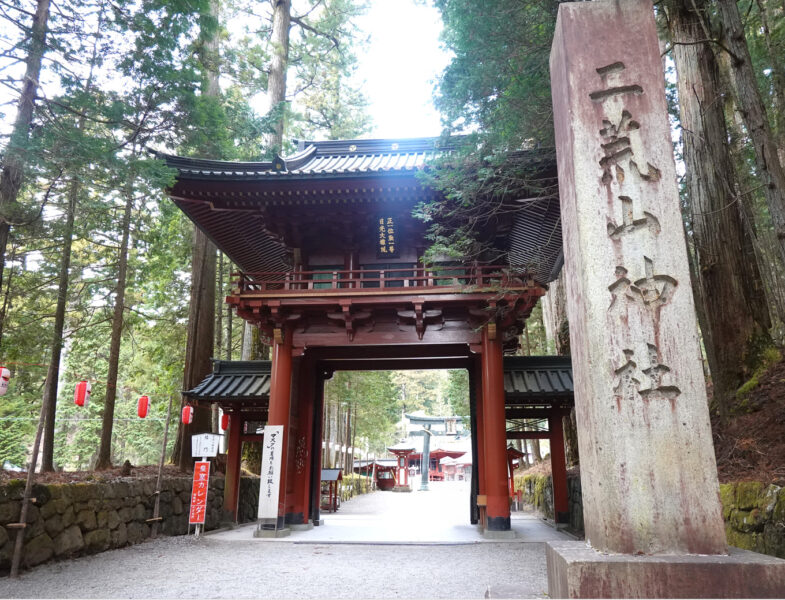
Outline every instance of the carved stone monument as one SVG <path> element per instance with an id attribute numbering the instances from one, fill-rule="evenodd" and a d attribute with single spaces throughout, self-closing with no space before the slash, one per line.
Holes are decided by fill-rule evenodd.
<path id="1" fill-rule="evenodd" d="M 607 1 L 561 4 L 551 58 L 551 68 L 566 272 L 567 307 L 570 329 L 587 543 L 552 543 L 548 547 L 549 593 L 556 597 L 769 596 L 785 587 L 785 561 L 741 551 L 727 552 L 701 357 L 664 92 L 664 80 L 651 0 Z"/>

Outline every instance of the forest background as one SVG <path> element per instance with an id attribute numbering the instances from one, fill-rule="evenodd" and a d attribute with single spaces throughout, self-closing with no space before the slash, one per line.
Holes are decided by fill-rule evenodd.
<path id="1" fill-rule="evenodd" d="M 229 160 L 260 160 L 292 149 L 291 139 L 356 138 L 368 133 L 367 101 L 352 75 L 364 43 L 355 22 L 367 6 L 362 0 L 273 0 L 250 3 L 217 0 L 0 0 L 0 81 L 5 89 L 0 184 L 0 360 L 10 371 L 9 391 L 0 401 L 0 459 L 5 467 L 26 463 L 42 404 L 48 407 L 41 466 L 44 470 L 102 468 L 121 463 L 148 464 L 158 460 L 168 404 L 173 401 L 172 430 L 177 431 L 181 390 L 193 387 L 210 371 L 209 358 L 263 358 L 266 349 L 221 302 L 230 289 L 233 266 L 178 211 L 163 192 L 174 176 L 149 150 Z M 784 0 L 660 0 L 653 5 L 659 24 L 681 186 L 685 230 L 715 415 L 724 422 L 743 408 L 744 394 L 779 357 L 785 334 L 785 7 Z M 436 84 L 435 99 L 447 134 L 470 132 L 467 149 L 444 160 L 426 181 L 444 192 L 442 200 L 417 210 L 430 223 L 434 251 L 469 259 L 485 250 L 473 235 L 498 197 L 532 185 L 525 166 L 510 159 L 510 151 L 537 148 L 546 155 L 554 145 L 547 60 L 559 1 L 431 0 L 444 20 L 443 45 L 454 56 Z M 327 384 L 328 426 L 379 454 L 393 438 L 402 410 L 465 415 L 469 412 L 466 372 L 339 373 Z M 555 282 L 542 306 L 536 309 L 521 340 L 522 354 L 569 353 L 569 328 L 564 311 L 563 282 Z M 83 378 L 93 383 L 93 397 L 84 409 L 73 406 L 73 388 Z M 169 442 L 174 462 L 187 467 L 181 429 Z M 197 410 L 196 430 L 217 429 L 217 414 Z M 153 400 L 148 418 L 136 417 L 136 400 L 143 393 Z M 542 198 L 557 193 L 545 184 Z"/>

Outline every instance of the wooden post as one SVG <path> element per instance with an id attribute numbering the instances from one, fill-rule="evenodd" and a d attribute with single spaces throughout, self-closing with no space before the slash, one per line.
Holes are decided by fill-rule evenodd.
<path id="1" fill-rule="evenodd" d="M 566 464 L 562 423 L 562 417 L 560 413 L 556 413 L 548 417 L 552 478 L 554 505 L 554 519 L 556 523 L 569 523 L 569 503 L 567 483 Z"/>
<path id="2" fill-rule="evenodd" d="M 241 458 L 242 444 L 241 438 L 244 425 L 244 421 L 239 412 L 235 413 L 230 413 L 230 418 L 228 434 L 227 457 L 227 461 L 224 490 L 224 501 L 223 508 L 233 514 L 235 521 L 237 521 L 239 516 L 238 512 Z"/>
<path id="3" fill-rule="evenodd" d="M 474 501 L 475 512 L 473 524 L 479 523 L 484 530 L 485 524 L 485 506 L 477 503 L 477 496 L 485 495 L 485 472 L 484 463 L 486 458 L 484 443 L 482 377 L 480 360 L 475 360 L 469 373 L 470 381 L 470 407 L 473 411 L 473 422 L 472 441 L 473 461 Z"/>
<path id="4" fill-rule="evenodd" d="M 506 425 L 504 401 L 503 372 L 503 357 L 501 340 L 492 323 L 482 329 L 482 383 L 483 397 L 482 406 L 485 454 L 484 466 L 487 503 L 486 531 L 507 531 L 511 530 L 506 455 Z"/>
<path id="5" fill-rule="evenodd" d="M 153 515 L 153 521 L 151 531 L 151 538 L 155 539 L 157 536 L 160 517 L 160 499 L 161 491 L 162 471 L 166 456 L 166 449 L 168 438 L 169 426 L 173 397 L 174 396 L 170 395 L 165 424 L 161 453 L 156 483 L 155 499 Z"/>
<path id="6" fill-rule="evenodd" d="M 30 503 L 35 470 L 45 421 L 47 412 L 45 398 L 43 398 L 36 435 L 33 446 L 31 460 L 29 464 L 25 488 L 22 501 L 21 508 L 20 517 L 17 530 L 10 574 L 11 579 L 18 577 L 19 568 L 21 561 L 28 509 Z"/>
<path id="7" fill-rule="evenodd" d="M 283 425 L 282 449 L 286 455 L 289 446 L 292 370 L 292 332 L 285 329 L 275 329 L 274 336 L 271 370 L 271 381 L 269 407 L 268 425 Z M 281 459 L 279 513 L 278 518 L 280 530 L 285 516 L 285 503 L 287 475 L 287 458 L 285 454 Z"/>
<path id="8" fill-rule="evenodd" d="M 297 413 L 298 417 L 298 428 L 297 439 L 295 444 L 293 494 L 293 504 L 292 511 L 296 524 L 307 524 L 309 520 L 309 508 L 311 485 L 312 453 L 319 453 L 320 448 L 314 443 L 314 420 L 316 420 L 313 379 L 315 375 L 313 361 L 303 358 L 300 363 Z"/>

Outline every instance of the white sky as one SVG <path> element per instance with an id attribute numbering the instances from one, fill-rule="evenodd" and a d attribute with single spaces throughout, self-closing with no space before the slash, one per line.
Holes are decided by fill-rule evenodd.
<path id="1" fill-rule="evenodd" d="M 442 27 L 438 11 L 434 7 L 415 4 L 415 0 L 371 0 L 371 6 L 358 24 L 371 38 L 367 48 L 358 50 L 359 66 L 357 76 L 366 83 L 363 88 L 370 103 L 368 110 L 373 120 L 373 130 L 365 137 L 380 138 L 435 136 L 441 133 L 440 118 L 433 105 L 433 83 L 450 60 L 450 55 L 440 48 L 439 37 Z"/>

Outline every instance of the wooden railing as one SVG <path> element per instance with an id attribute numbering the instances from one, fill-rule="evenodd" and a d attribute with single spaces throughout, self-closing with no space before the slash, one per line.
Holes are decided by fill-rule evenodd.
<path id="1" fill-rule="evenodd" d="M 531 278 L 524 274 L 511 274 L 508 267 L 494 265 L 469 266 L 406 267 L 387 269 L 329 270 L 275 272 L 235 273 L 235 294 L 272 293 L 284 295 L 317 295 L 329 290 L 341 290 L 350 293 L 366 293 L 375 290 L 384 289 L 392 293 L 404 292 L 406 288 L 415 288 L 408 291 L 415 293 L 420 290 L 468 286 L 482 288 L 521 288 L 533 285 Z"/>

